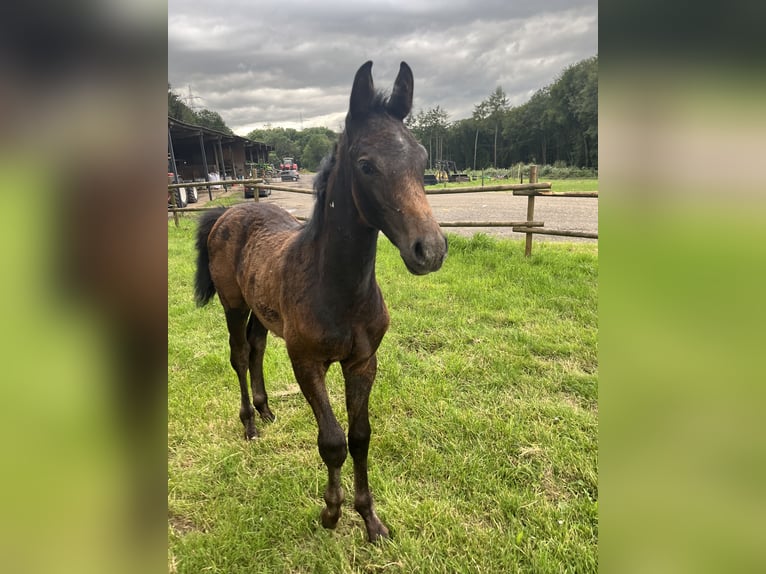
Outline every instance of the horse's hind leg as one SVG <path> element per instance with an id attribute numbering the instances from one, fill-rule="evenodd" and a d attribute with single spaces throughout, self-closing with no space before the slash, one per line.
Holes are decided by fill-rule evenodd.
<path id="1" fill-rule="evenodd" d="M 247 326 L 247 339 L 250 347 L 249 366 L 253 404 L 259 413 L 262 419 L 269 422 L 273 421 L 275 418 L 268 405 L 268 397 L 265 388 L 263 373 L 263 361 L 267 339 L 267 330 L 252 313 Z"/>
<path id="2" fill-rule="evenodd" d="M 258 436 L 254 421 L 254 414 L 255 410 L 250 403 L 247 376 L 249 364 L 250 347 L 247 339 L 246 332 L 247 321 L 250 310 L 245 308 L 243 309 L 226 309 L 225 312 L 228 330 L 230 335 L 229 340 L 231 352 L 230 357 L 231 364 L 237 375 L 240 387 L 241 396 L 240 419 L 245 428 L 245 439 L 250 440 Z"/>

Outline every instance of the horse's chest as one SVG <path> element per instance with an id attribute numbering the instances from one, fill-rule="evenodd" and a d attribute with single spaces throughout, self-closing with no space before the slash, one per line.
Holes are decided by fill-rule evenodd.
<path id="1" fill-rule="evenodd" d="M 323 361 L 341 361 L 354 356 L 368 356 L 376 352 L 388 325 L 388 313 L 384 306 L 376 307 L 373 312 L 356 309 L 352 312 L 334 313 L 319 309 L 308 310 L 293 317 L 285 327 L 285 338 L 289 346 L 295 349 L 302 349 L 306 354 L 310 354 Z"/>

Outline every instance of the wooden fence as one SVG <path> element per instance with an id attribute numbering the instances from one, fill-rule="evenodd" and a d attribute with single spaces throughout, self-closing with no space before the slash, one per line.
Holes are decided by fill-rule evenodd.
<path id="1" fill-rule="evenodd" d="M 544 222 L 534 220 L 535 197 L 566 197 L 597 198 L 599 193 L 594 191 L 582 192 L 553 192 L 550 182 L 537 182 L 537 166 L 530 166 L 530 183 L 474 187 L 457 187 L 425 190 L 428 195 L 501 191 L 512 191 L 514 196 L 528 196 L 526 220 L 510 221 L 465 221 L 439 222 L 440 227 L 511 227 L 512 231 L 525 234 L 525 256 L 531 256 L 533 234 L 539 234 L 598 239 L 598 233 L 572 230 L 560 230 L 544 228 Z M 314 194 L 312 189 L 269 184 L 260 179 L 231 180 L 211 182 L 210 185 L 225 185 L 254 184 L 256 188 L 253 201 L 259 201 L 258 189 L 266 189 L 305 194 Z M 195 212 L 213 209 L 208 207 L 178 208 L 175 204 L 175 194 L 171 194 L 172 207 L 168 208 L 173 212 L 175 222 L 178 226 L 178 212 Z M 195 187 L 194 183 L 168 184 L 168 189 L 180 187 Z M 205 182 L 195 182 L 198 188 L 209 184 Z M 306 220 L 305 216 L 297 219 Z"/>

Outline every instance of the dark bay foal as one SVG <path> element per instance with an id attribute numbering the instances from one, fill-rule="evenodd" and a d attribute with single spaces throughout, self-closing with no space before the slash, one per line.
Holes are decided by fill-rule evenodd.
<path id="1" fill-rule="evenodd" d="M 217 292 L 224 309 L 229 333 L 231 363 L 239 380 L 241 395 L 240 417 L 248 440 L 256 437 L 255 409 L 263 420 L 273 420 L 264 384 L 262 366 L 268 331 L 284 339 L 297 381 L 318 423 L 318 450 L 329 471 L 321 522 L 327 529 L 336 527 L 344 497 L 340 479 L 341 468 L 349 451 L 354 463 L 354 506 L 364 520 L 370 541 L 389 535 L 387 529 L 376 515 L 367 477 L 367 457 L 371 431 L 368 416 L 368 399 L 376 374 L 376 352 L 390 320 L 375 274 L 376 249 L 379 230 L 397 247 L 408 271 L 419 276 L 439 269 L 447 255 L 447 242 L 431 212 L 422 184 L 427 155 L 402 122 L 412 107 L 413 77 L 409 66 L 402 61 L 391 95 L 387 98 L 374 90 L 369 61 L 356 72 L 344 131 L 331 157 L 325 161 L 315 183 L 317 197 L 313 215 L 305 226 L 281 208 L 270 204 L 250 203 L 205 214 L 200 221 L 197 238 L 198 257 L 195 287 L 197 303 L 204 306 Z M 331 363 L 340 361 L 345 382 L 345 393 L 349 424 L 348 442 L 331 409 L 324 377 Z M 248 393 L 247 372 L 251 379 L 252 405 Z"/>

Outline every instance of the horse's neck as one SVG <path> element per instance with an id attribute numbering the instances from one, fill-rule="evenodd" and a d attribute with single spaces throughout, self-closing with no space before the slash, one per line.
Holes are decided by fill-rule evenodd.
<path id="1" fill-rule="evenodd" d="M 349 297 L 364 295 L 367 290 L 372 288 L 375 282 L 375 265 L 378 231 L 365 224 L 360 217 L 353 200 L 351 189 L 352 182 L 349 174 L 341 168 L 336 170 L 330 177 L 324 199 L 322 227 L 318 235 L 318 252 L 322 276 L 340 296 Z"/>

